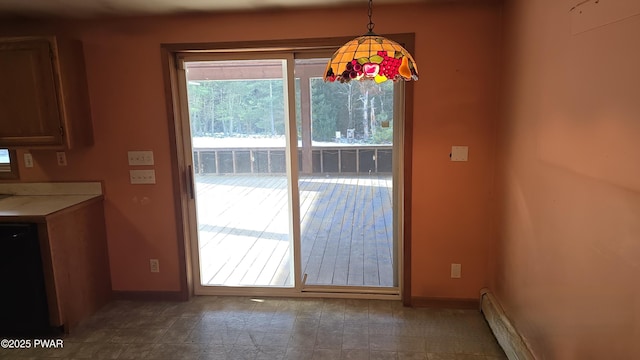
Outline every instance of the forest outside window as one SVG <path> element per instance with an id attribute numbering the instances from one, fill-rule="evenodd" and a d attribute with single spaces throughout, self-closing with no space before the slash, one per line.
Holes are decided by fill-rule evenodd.
<path id="1" fill-rule="evenodd" d="M 0 149 L 0 179 L 18 179 L 18 169 L 16 155 L 16 151 L 3 148 L 5 149 Z"/>

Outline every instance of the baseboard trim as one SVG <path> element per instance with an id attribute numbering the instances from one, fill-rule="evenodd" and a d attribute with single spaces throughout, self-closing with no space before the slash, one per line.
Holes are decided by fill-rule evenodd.
<path id="1" fill-rule="evenodd" d="M 509 360 L 536 360 L 528 345 L 512 324 L 497 300 L 488 289 L 482 289 L 480 294 L 481 310 L 495 337 L 507 356 Z"/>
<path id="2" fill-rule="evenodd" d="M 415 297 L 411 297 L 411 306 L 418 308 L 435 308 L 458 309 L 479 309 L 479 299 L 467 299 L 445 298 L 416 297 Z"/>
<path id="3" fill-rule="evenodd" d="M 113 291 L 113 299 L 118 300 L 145 301 L 188 301 L 188 296 L 184 292 L 178 291 Z"/>

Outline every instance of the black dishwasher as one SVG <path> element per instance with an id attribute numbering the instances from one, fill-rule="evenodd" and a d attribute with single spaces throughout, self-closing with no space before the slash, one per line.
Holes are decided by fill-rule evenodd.
<path id="1" fill-rule="evenodd" d="M 51 334 L 41 253 L 38 237 L 36 224 L 20 223 L 0 223 L 0 286 L 1 290 L 0 301 L 0 336 L 27 337 Z"/>

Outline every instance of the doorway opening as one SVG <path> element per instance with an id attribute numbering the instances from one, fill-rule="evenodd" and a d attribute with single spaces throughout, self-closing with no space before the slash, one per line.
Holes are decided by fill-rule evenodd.
<path id="1" fill-rule="evenodd" d="M 325 294 L 340 296 L 400 296 L 402 255 L 403 191 L 404 84 L 364 82 L 324 83 L 321 78 L 327 59 L 334 49 L 316 49 L 309 51 L 175 52 L 174 96 L 178 97 L 179 116 L 176 120 L 176 136 L 181 135 L 182 158 L 186 172 L 186 188 L 193 199 L 182 197 L 183 213 L 188 216 L 187 224 L 195 294 L 242 294 L 299 296 Z"/>

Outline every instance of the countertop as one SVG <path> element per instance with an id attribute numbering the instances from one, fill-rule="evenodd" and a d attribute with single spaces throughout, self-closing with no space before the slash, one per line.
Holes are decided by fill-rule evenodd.
<path id="1" fill-rule="evenodd" d="M 14 195 L 0 200 L 0 216 L 45 216 L 94 198 L 102 196 L 100 195 Z"/>
<path id="2" fill-rule="evenodd" d="M 101 183 L 87 182 L 81 183 L 14 183 L 0 184 L 0 194 L 4 194 L 11 195 L 0 200 L 0 217 L 12 217 L 10 218 L 23 217 L 46 216 L 92 199 L 102 197 L 102 190 Z"/>

